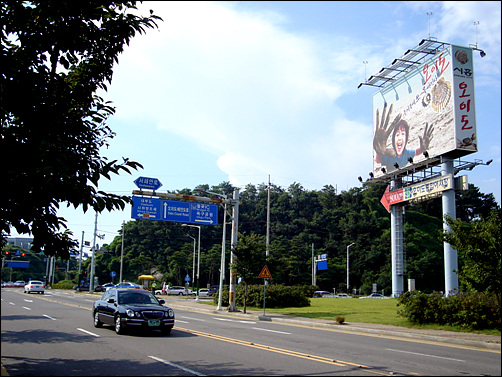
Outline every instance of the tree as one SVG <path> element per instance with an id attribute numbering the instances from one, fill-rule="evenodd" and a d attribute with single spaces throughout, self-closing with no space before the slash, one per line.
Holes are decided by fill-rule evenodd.
<path id="1" fill-rule="evenodd" d="M 231 267 L 234 269 L 236 274 L 241 277 L 243 282 L 245 285 L 244 295 L 243 312 L 246 313 L 246 304 L 248 292 L 247 289 L 248 285 L 258 276 L 265 263 L 265 242 L 262 236 L 256 234 L 252 234 L 248 236 L 239 234 L 239 241 L 234 251 L 235 257 L 236 257 Z"/>
<path id="2" fill-rule="evenodd" d="M 501 264 L 502 257 L 501 246 L 501 223 L 500 210 L 494 210 L 488 217 L 468 223 L 461 220 L 454 220 L 450 217 L 446 217 L 446 221 L 451 228 L 451 231 L 443 233 L 444 240 L 450 244 L 458 251 L 462 261 L 462 265 L 459 269 L 458 274 L 459 280 L 467 291 L 473 291 L 489 293 L 495 293 L 498 300 L 499 306 L 501 301 Z"/>
<path id="3" fill-rule="evenodd" d="M 2 72 L 0 79 L 0 119 L 2 126 L 0 142 L 0 159 L 4 161 L 3 182 L 10 194 L 0 197 L 0 245 L 4 245 L 12 226 L 21 234 L 30 233 L 34 238 L 32 250 L 67 258 L 77 244 L 66 229 L 66 220 L 56 215 L 61 202 L 76 208 L 81 205 L 84 212 L 91 208 L 97 211 L 123 209 L 131 198 L 97 190 L 101 178 L 111 179 L 111 175 L 142 168 L 141 164 L 127 159 L 110 161 L 100 154 L 100 148 L 108 145 L 114 134 L 105 122 L 115 111 L 114 107 L 96 94 L 98 90 L 106 91 L 113 74 L 113 67 L 124 47 L 138 33 L 143 34 L 147 28 L 157 27 L 156 20 L 162 20 L 151 12 L 147 18 L 128 13 L 136 8 L 136 1 L 85 1 L 46 0 L 42 1 L 6 1 L 1 3 L 2 30 L 1 39 L 2 51 L 0 61 Z"/>

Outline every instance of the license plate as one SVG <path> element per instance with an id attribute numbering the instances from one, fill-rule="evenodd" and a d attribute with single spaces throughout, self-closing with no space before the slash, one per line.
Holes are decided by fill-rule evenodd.
<path id="1" fill-rule="evenodd" d="M 158 320 L 149 320 L 148 322 L 148 326 L 156 327 L 160 326 L 160 321 Z"/>

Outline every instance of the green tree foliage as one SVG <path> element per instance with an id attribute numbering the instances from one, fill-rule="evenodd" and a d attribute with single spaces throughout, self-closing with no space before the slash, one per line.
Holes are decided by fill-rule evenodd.
<path id="1" fill-rule="evenodd" d="M 459 253 L 459 259 L 460 263 L 458 275 L 462 290 L 487 293 L 494 293 L 498 300 L 500 307 L 501 297 L 501 266 L 502 260 L 501 227 L 501 221 L 500 210 L 493 210 L 486 218 L 482 218 L 468 223 L 461 220 L 454 220 L 447 217 L 446 220 L 451 230 L 443 233 L 445 241 L 451 244 Z"/>
<path id="2" fill-rule="evenodd" d="M 263 237 L 255 234 L 245 235 L 239 234 L 237 246 L 234 250 L 235 259 L 231 266 L 237 275 L 242 278 L 244 285 L 243 311 L 246 313 L 246 302 L 248 295 L 247 288 L 249 284 L 258 280 L 258 276 L 266 261 L 265 252 L 265 243 Z"/>
<path id="3" fill-rule="evenodd" d="M 111 179 L 112 175 L 141 168 L 139 163 L 127 159 L 110 161 L 99 153 L 102 146 L 107 146 L 114 133 L 106 124 L 107 118 L 116 112 L 114 107 L 96 94 L 98 90 L 105 91 L 112 79 L 113 67 L 124 48 L 137 33 L 143 34 L 146 29 L 157 27 L 156 21 L 161 19 L 152 13 L 147 17 L 133 15 L 130 11 L 136 9 L 136 1 L 83 1 L 45 0 L 41 1 L 2 1 L 1 6 L 2 31 L 1 38 L 2 51 L 1 58 L 2 74 L 0 78 L 0 120 L 2 124 L 0 143 L 0 160 L 10 162 L 4 166 L 3 185 L 10 188 L 9 194 L 1 197 L 0 229 L 1 233 L 0 244 L 4 244 L 12 226 L 21 234 L 30 233 L 34 236 L 32 251 L 44 250 L 45 255 L 56 255 L 66 258 L 76 245 L 69 233 L 64 231 L 66 219 L 56 216 L 60 203 L 76 207 L 81 205 L 84 212 L 91 208 L 97 211 L 123 209 L 130 198 L 97 190 L 101 178 Z"/>

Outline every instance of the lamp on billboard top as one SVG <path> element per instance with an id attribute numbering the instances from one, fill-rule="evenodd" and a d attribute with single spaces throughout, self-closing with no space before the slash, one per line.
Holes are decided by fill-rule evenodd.
<path id="1" fill-rule="evenodd" d="M 373 172 L 375 177 L 390 175 L 395 170 L 441 156 L 457 158 L 477 151 L 476 123 L 474 93 L 473 57 L 471 48 L 450 45 L 421 64 L 414 70 L 382 89 L 373 96 L 373 119 L 374 123 L 373 146 Z"/>

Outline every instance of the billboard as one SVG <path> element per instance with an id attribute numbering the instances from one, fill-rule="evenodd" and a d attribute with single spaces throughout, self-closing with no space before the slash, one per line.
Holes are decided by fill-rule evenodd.
<path id="1" fill-rule="evenodd" d="M 373 96 L 373 173 L 376 178 L 393 174 L 396 170 L 414 167 L 418 162 L 423 167 L 427 161 L 443 156 L 451 158 L 457 158 L 477 151 L 476 123 L 475 112 L 473 58 L 471 48 L 452 45 L 435 54 L 402 77 L 383 88 Z"/>

